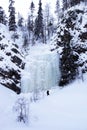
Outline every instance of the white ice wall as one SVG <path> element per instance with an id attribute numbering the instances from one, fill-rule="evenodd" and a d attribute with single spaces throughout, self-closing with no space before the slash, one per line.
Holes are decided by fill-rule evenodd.
<path id="1" fill-rule="evenodd" d="M 59 56 L 57 52 L 51 52 L 47 53 L 43 54 L 44 53 L 37 55 L 33 55 L 31 58 L 31 55 L 27 64 L 26 63 L 25 69 L 26 73 L 22 76 L 21 84 L 22 90 L 22 92 L 28 92 L 36 90 L 44 90 L 49 89 L 53 87 L 58 85 L 58 81 L 60 76 L 59 65 Z"/>

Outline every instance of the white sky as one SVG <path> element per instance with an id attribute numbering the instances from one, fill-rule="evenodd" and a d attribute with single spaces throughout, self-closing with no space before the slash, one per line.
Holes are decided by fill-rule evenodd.
<path id="1" fill-rule="evenodd" d="M 26 18 L 29 11 L 30 4 L 32 0 L 15 0 L 15 3 L 16 13 L 19 12 L 23 15 L 24 18 Z M 55 9 L 54 11 L 55 7 L 56 0 L 42 0 L 42 3 L 43 9 L 46 3 L 50 3 L 50 6 L 53 13 L 54 13 Z M 8 12 L 8 10 L 9 0 L 0 0 L 0 6 L 2 6 L 5 11 Z M 33 0 L 34 3 L 36 8 L 35 7 L 36 11 L 37 13 L 37 9 L 39 1 L 40 0 Z"/>

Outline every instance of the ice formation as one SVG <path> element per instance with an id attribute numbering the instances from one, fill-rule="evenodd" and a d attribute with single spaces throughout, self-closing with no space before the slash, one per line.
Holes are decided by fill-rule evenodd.
<path id="1" fill-rule="evenodd" d="M 59 56 L 57 52 L 51 52 L 51 51 L 48 53 L 42 54 L 30 56 L 29 60 L 25 67 L 26 73 L 22 76 L 21 85 L 22 92 L 28 92 L 36 90 L 46 90 L 58 85 L 59 77 L 60 77 L 59 64 Z"/>

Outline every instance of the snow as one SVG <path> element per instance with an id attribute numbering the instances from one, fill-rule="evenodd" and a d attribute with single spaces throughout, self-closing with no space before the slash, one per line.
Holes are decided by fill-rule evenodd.
<path id="1" fill-rule="evenodd" d="M 0 40 L 1 38 L 0 43 L 0 74 L 1 72 L 0 79 L 0 83 L 5 84 L 9 84 L 7 83 L 12 84 L 14 82 L 15 84 L 16 78 L 15 76 L 15 81 L 13 76 L 12 79 L 8 78 L 10 77 L 6 75 L 9 75 L 5 73 L 8 73 L 13 70 L 15 70 L 15 72 L 19 73 L 23 70 L 21 68 L 22 62 L 21 62 L 19 66 L 18 64 L 13 62 L 14 57 L 16 57 L 21 60 L 19 61 L 23 61 L 24 59 L 24 58 L 21 52 L 18 47 L 16 47 L 17 44 L 15 43 L 11 37 L 13 34 L 12 32 L 9 32 L 8 26 L 6 26 L 0 23 Z M 16 82 L 16 86 L 17 84 L 19 88 L 20 86 L 19 82 L 18 85 Z M 3 77 L 5 74 L 5 80 Z M 14 51 L 12 50 L 16 50 L 16 52 Z M 13 73 L 12 75 L 14 75 Z M 20 41 L 21 43 L 21 40 Z"/>
<path id="2" fill-rule="evenodd" d="M 23 96 L 27 98 L 29 101 L 30 95 L 30 93 L 26 94 L 17 95 L 12 91 L 0 85 L 0 127 L 1 130 L 43 130 L 54 130 L 52 129 L 59 130 L 86 130 L 87 128 L 87 84 L 86 86 L 87 80 L 87 75 L 85 75 L 84 78 L 84 82 L 80 79 L 71 84 L 64 88 L 59 89 L 59 87 L 54 88 L 56 89 L 52 89 L 50 90 L 50 94 L 48 97 L 44 92 L 44 97 L 36 102 L 30 102 L 29 105 L 29 123 L 27 124 L 22 123 L 24 122 L 17 122 L 16 117 L 16 115 L 13 110 L 13 107 L 18 97 Z"/>
<path id="3" fill-rule="evenodd" d="M 45 91 L 41 93 L 42 95 L 38 101 L 34 102 L 30 102 L 30 101 L 32 94 L 32 93 L 23 94 L 17 95 L 12 91 L 8 89 L 1 85 L 0 86 L 0 130 L 54 130 L 52 129 L 59 130 L 86 130 L 87 128 L 87 85 L 87 75 L 83 77 L 84 81 L 83 83 L 82 80 L 83 79 L 80 79 L 64 88 L 60 88 L 57 86 L 56 85 L 54 89 L 50 89 L 50 95 L 48 96 L 46 96 L 46 92 Z M 27 124 L 22 123 L 24 122 L 17 122 L 17 116 L 13 109 L 15 103 L 19 97 L 24 97 L 28 99 L 29 101 L 29 123 Z M 38 57 L 43 51 L 45 56 L 46 55 L 50 53 L 54 53 L 52 54 L 55 55 L 54 52 L 50 52 L 50 48 L 51 49 L 56 46 L 52 45 L 52 46 L 48 44 L 49 45 L 41 45 L 41 47 L 40 44 L 33 47 L 30 47 L 30 51 L 25 60 L 28 62 L 29 58 L 33 58 Z M 24 71 L 23 74 L 30 76 L 28 72 Z M 39 51 L 36 50 L 40 49 L 39 50 Z"/>
<path id="4" fill-rule="evenodd" d="M 87 74 L 83 75 L 82 79 L 78 79 L 73 83 L 63 88 L 59 88 L 59 86 L 54 86 L 54 88 L 50 88 L 50 95 L 48 96 L 46 95 L 46 91 L 41 92 L 41 94 L 40 99 L 35 102 L 30 100 L 32 99 L 33 93 L 22 93 L 19 95 L 17 95 L 12 91 L 8 89 L 1 85 L 0 86 L 0 130 L 54 130 L 52 129 L 59 130 L 87 130 L 87 80 Z M 25 70 L 22 72 L 22 76 L 23 80 L 22 85 L 27 86 L 31 85 L 30 84 L 29 80 L 32 80 L 32 84 L 33 82 L 29 68 L 31 64 L 31 66 L 40 65 L 45 64 L 43 61 L 47 62 L 49 65 L 48 61 L 54 57 L 54 59 L 56 59 L 57 52 L 56 51 L 52 52 L 49 51 L 54 48 L 55 48 L 54 43 L 52 46 L 48 44 L 48 45 L 37 44 L 36 46 L 30 47 L 30 50 L 25 60 L 26 64 L 27 62 Z M 17 122 L 17 116 L 13 108 L 18 98 L 21 98 L 19 97 L 24 97 L 28 99 L 29 103 L 29 121 L 27 124 L 22 122 Z M 4 32 L 6 39 L 5 38 L 2 40 L 3 44 L 7 43 L 9 45 L 6 49 L 8 53 L 11 49 L 12 44 L 10 43 L 14 41 L 12 41 L 9 34 L 8 29 L 6 31 L 6 27 L 0 24 L 0 32 Z M 18 67 L 12 63 L 10 62 L 10 58 L 7 57 L 1 49 L 0 54 L 2 56 L 4 56 L 6 62 L 1 63 L 0 66 L 1 67 L 6 69 L 6 64 L 17 69 L 18 69 Z M 84 25 L 86 17 L 86 14 L 84 14 L 82 24 Z M 87 55 L 83 54 L 82 56 L 81 54 L 81 59 L 86 59 Z M 21 40 L 16 40 L 16 43 L 17 41 L 19 45 L 23 39 L 21 37 Z M 28 92 L 28 88 L 24 88 L 23 92 Z M 36 62 L 37 58 L 39 61 L 38 65 Z M 78 32 L 76 32 L 76 37 L 78 36 Z M 59 52 L 63 51 L 62 50 L 61 48 L 58 52 Z M 52 70 L 47 68 L 46 70 Z M 61 25 L 62 27 L 65 25 Z M 82 7 L 79 6 L 81 9 Z M 82 30 L 85 31 L 85 30 L 86 29 Z M 2 81 L 5 82 L 5 81 L 6 80 Z M 54 40 L 55 42 L 55 37 Z M 20 47 L 21 49 L 21 44 Z M 46 77 L 47 79 L 47 74 Z M 39 84 L 39 79 L 38 82 Z"/>

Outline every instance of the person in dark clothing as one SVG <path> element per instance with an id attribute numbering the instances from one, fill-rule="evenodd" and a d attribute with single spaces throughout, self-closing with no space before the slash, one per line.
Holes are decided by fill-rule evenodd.
<path id="1" fill-rule="evenodd" d="M 49 90 L 47 90 L 47 96 L 51 95 L 49 94 Z"/>

